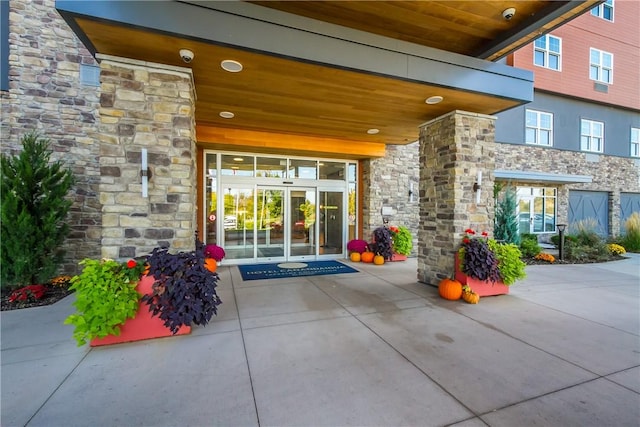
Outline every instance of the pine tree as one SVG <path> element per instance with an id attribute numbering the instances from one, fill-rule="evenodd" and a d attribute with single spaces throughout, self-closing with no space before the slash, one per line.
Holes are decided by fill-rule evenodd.
<path id="1" fill-rule="evenodd" d="M 50 162 L 49 140 L 40 138 L 38 134 L 34 132 L 22 136 L 23 151 L 13 156 L 2 155 L 0 162 L 1 170 L 1 180 L 0 193 L 2 198 L 0 215 L 1 249 L 0 257 L 2 264 L 0 271 L 2 287 L 17 285 L 22 286 L 45 282 L 54 276 L 63 259 L 64 253 L 61 246 L 69 231 L 69 227 L 65 220 L 73 201 L 65 198 L 74 183 L 74 177 L 71 171 L 65 168 L 61 161 Z"/>
<path id="2" fill-rule="evenodd" d="M 518 232 L 517 201 L 516 192 L 514 188 L 510 185 L 506 187 L 503 198 L 498 203 L 496 209 L 494 232 L 494 236 L 496 240 L 501 240 L 507 243 L 513 243 L 517 245 L 520 243 L 520 236 Z"/>

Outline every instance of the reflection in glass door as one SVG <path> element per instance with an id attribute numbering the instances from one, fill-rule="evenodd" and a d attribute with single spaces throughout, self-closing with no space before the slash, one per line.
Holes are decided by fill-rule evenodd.
<path id="1" fill-rule="evenodd" d="M 222 218 L 223 222 L 223 243 L 226 254 L 226 258 L 231 259 L 254 258 L 254 209 L 255 205 L 254 196 L 254 190 L 250 188 L 231 187 L 224 189 L 224 214 Z"/>
<path id="2" fill-rule="evenodd" d="M 319 191 L 320 204 L 319 209 L 320 214 L 319 223 L 319 255 L 332 254 L 343 254 L 343 235 L 344 231 L 343 226 L 344 221 L 343 202 L 343 192 L 329 191 Z"/>
<path id="3" fill-rule="evenodd" d="M 289 215 L 288 221 L 289 237 L 289 258 L 304 259 L 314 258 L 316 254 L 316 238 L 317 240 L 316 211 L 317 206 L 316 199 L 316 192 L 315 188 L 303 189 L 294 189 L 289 189 L 288 211 Z"/>
<path id="4" fill-rule="evenodd" d="M 284 189 L 279 189 L 259 188 L 257 192 L 257 257 L 267 259 L 280 258 L 284 257 L 285 253 L 284 225 L 283 218 Z"/>

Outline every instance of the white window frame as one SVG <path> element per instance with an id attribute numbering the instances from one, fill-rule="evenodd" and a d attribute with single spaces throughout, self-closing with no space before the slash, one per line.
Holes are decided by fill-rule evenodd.
<path id="1" fill-rule="evenodd" d="M 640 128 L 636 128 L 632 127 L 631 129 L 630 136 L 630 153 L 631 157 L 636 157 L 640 158 Z"/>
<path id="2" fill-rule="evenodd" d="M 589 61 L 590 65 L 589 70 L 589 78 L 595 81 L 607 84 L 613 84 L 613 54 L 599 49 L 590 48 L 590 52 Z M 610 66 L 605 66 L 603 65 L 606 54 L 610 57 Z M 608 70 L 609 79 L 607 80 L 603 78 L 604 70 Z M 598 62 L 596 63 L 592 62 L 593 54 L 597 54 L 598 58 Z M 596 77 L 592 76 L 592 71 L 596 70 Z"/>
<path id="3" fill-rule="evenodd" d="M 614 0 L 606 0 L 605 2 L 591 9 L 591 15 L 602 19 L 610 22 L 614 22 Z M 610 12 L 610 18 L 606 18 L 605 14 L 606 9 Z"/>
<path id="4" fill-rule="evenodd" d="M 525 109 L 525 142 L 528 144 L 553 147 L 553 136 L 554 132 L 553 127 L 553 122 L 554 118 L 552 113 L 529 109 Z M 543 128 L 541 124 L 541 117 L 545 116 L 549 116 L 550 128 Z M 530 114 L 536 114 L 536 121 L 535 126 L 529 126 L 528 123 L 527 116 Z M 528 140 L 527 135 L 527 130 L 529 129 L 534 130 L 535 134 L 535 140 L 533 141 Z M 548 139 L 548 143 L 541 143 L 541 134 L 544 132 L 548 132 L 549 136 Z"/>
<path id="5" fill-rule="evenodd" d="M 533 65 L 556 71 L 561 71 L 562 67 L 562 39 L 558 37 L 549 34 L 542 36 L 535 41 L 534 42 Z M 553 51 L 549 48 L 551 39 L 556 39 L 558 42 L 558 52 Z M 536 61 L 536 52 L 540 52 L 543 54 L 544 62 L 543 64 L 538 64 Z M 554 68 L 549 65 L 551 56 L 557 57 L 557 68 Z M 537 46 L 538 41 L 544 40 L 544 47 Z"/>
<path id="6" fill-rule="evenodd" d="M 580 142 L 581 150 L 589 152 L 602 153 L 604 152 L 604 142 L 605 137 L 604 122 L 597 121 L 586 119 L 581 119 L 580 130 Z M 583 128 L 588 124 L 588 129 L 587 133 L 583 133 Z M 601 135 L 599 135 L 596 131 L 599 126 Z"/>

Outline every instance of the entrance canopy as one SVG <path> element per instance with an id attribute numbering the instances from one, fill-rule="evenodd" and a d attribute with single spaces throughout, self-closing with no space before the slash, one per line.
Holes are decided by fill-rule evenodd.
<path id="1" fill-rule="evenodd" d="M 287 147 L 294 154 L 311 154 L 319 146 L 333 146 L 318 154 L 341 153 L 350 158 L 383 156 L 385 144 L 406 144 L 418 140 L 418 125 L 454 110 L 493 114 L 531 101 L 533 97 L 533 76 L 531 72 L 487 60 L 496 60 L 589 9 L 599 1 L 577 1 L 475 2 L 463 1 L 323 2 L 99 1 L 83 2 L 58 0 L 57 9 L 92 53 L 191 68 L 197 93 L 196 114 L 198 142 L 204 145 L 227 141 L 250 140 L 252 131 L 310 137 L 307 143 Z M 263 151 L 270 152 L 284 149 L 275 142 L 271 145 L 262 137 Z M 182 48 L 193 52 L 193 60 L 185 64 L 179 52 Z M 241 72 L 228 72 L 221 67 L 222 61 L 230 61 Z M 515 6 L 516 12 L 510 21 L 503 18 L 503 10 Z"/>

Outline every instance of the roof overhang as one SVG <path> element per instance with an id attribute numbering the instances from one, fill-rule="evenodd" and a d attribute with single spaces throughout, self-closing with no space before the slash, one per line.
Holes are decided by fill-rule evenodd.
<path id="1" fill-rule="evenodd" d="M 550 184 L 567 184 L 588 183 L 592 183 L 592 176 L 585 175 L 559 174 L 542 172 L 528 171 L 496 170 L 494 172 L 494 176 L 496 180 L 508 180 L 520 182 L 526 182 Z"/>
<path id="2" fill-rule="evenodd" d="M 57 0 L 56 8 L 91 52 L 171 66 L 189 66 L 192 70 L 197 92 L 196 119 L 199 129 L 206 127 L 227 128 L 382 144 L 408 144 L 418 139 L 420 124 L 455 110 L 471 111 L 483 114 L 495 114 L 533 100 L 533 73 L 513 67 L 360 30 L 316 20 L 244 2 L 112 1 L 80 1 Z M 222 70 L 220 64 L 223 59 L 235 59 L 244 65 L 243 72 L 231 74 Z M 178 53 L 183 47 L 196 53 L 190 64 L 183 63 Z M 435 95 L 444 97 L 439 104 L 427 104 L 424 100 Z M 236 116 L 231 120 L 219 117 L 220 111 L 232 111 Z M 372 128 L 380 130 L 377 134 L 367 133 Z"/>

